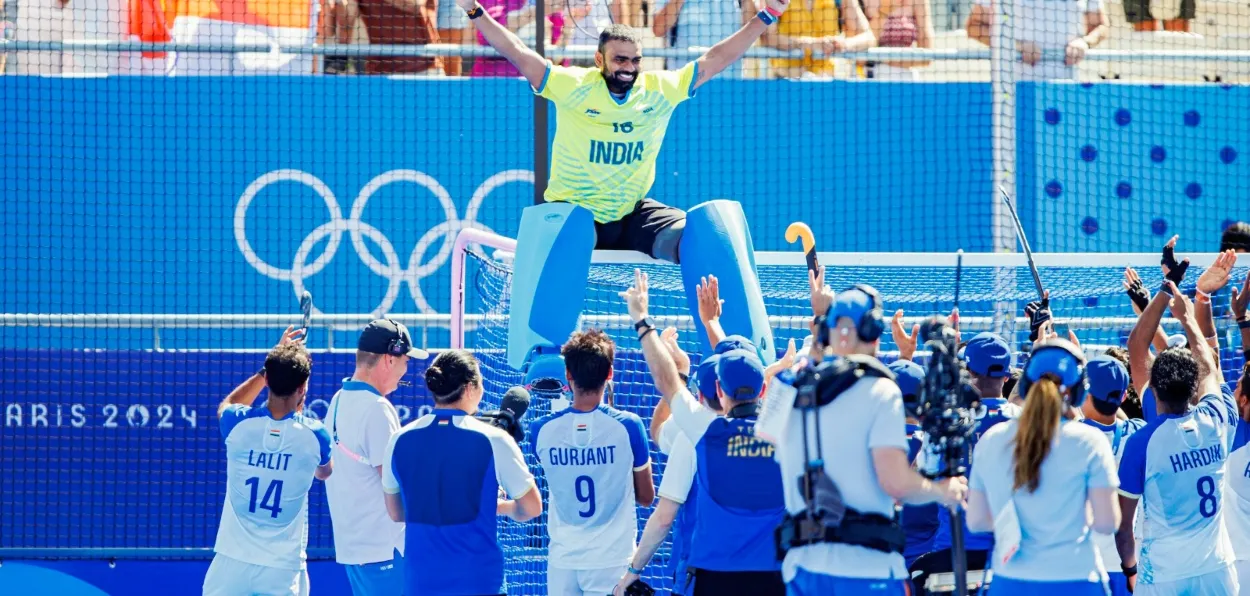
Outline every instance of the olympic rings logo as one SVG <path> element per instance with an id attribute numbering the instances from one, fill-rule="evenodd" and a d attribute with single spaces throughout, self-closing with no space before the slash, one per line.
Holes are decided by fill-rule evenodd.
<path id="1" fill-rule="evenodd" d="M 371 179 L 361 190 L 352 204 L 349 216 L 344 220 L 337 198 L 325 183 L 314 175 L 295 169 L 283 169 L 269 172 L 259 177 L 246 188 L 237 203 L 234 215 L 234 236 L 244 259 L 259 273 L 272 279 L 291 282 L 296 297 L 303 293 L 307 279 L 323 270 L 334 259 L 346 231 L 357 255 L 370 271 L 388 280 L 386 296 L 370 315 L 378 318 L 389 312 L 397 299 L 402 285 L 406 284 L 419 313 L 437 313 L 427 301 L 419 285 L 420 280 L 441 269 L 450 258 L 454 239 L 460 230 L 470 228 L 493 232 L 490 228 L 475 221 L 482 203 L 491 192 L 503 185 L 516 182 L 534 183 L 533 171 L 525 170 L 506 170 L 491 176 L 475 190 L 461 219 L 448 192 L 436 179 L 420 171 L 401 169 L 385 172 Z M 246 222 L 248 208 L 259 193 L 272 183 L 293 182 L 309 187 L 320 197 L 329 213 L 329 221 L 317 227 L 302 240 L 297 249 L 290 268 L 282 268 L 264 261 L 256 252 L 248 240 Z M 442 209 L 444 220 L 421 236 L 403 267 L 393 243 L 377 228 L 360 220 L 370 198 L 384 186 L 401 182 L 412 183 L 424 188 L 437 198 Z M 367 237 L 382 252 L 382 262 L 375 258 L 365 243 Z M 441 239 L 441 248 L 427 261 L 422 261 L 427 250 Z M 313 248 L 327 238 L 324 251 L 309 262 Z"/>

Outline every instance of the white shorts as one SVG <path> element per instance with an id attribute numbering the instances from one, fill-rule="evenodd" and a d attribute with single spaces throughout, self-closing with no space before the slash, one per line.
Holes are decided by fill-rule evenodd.
<path id="1" fill-rule="evenodd" d="M 1200 576 L 1167 582 L 1148 584 L 1137 584 L 1134 596 L 1221 596 L 1238 594 L 1239 585 L 1237 570 L 1231 565 L 1221 570 L 1205 574 Z"/>
<path id="2" fill-rule="evenodd" d="M 216 554 L 205 577 L 203 588 L 203 596 L 250 596 L 254 595 L 275 596 L 308 596 L 310 589 L 308 574 L 306 569 L 298 570 L 281 569 L 246 563 L 220 554 Z"/>
<path id="3" fill-rule="evenodd" d="M 549 564 L 547 571 L 548 596 L 601 596 L 612 593 L 615 586 L 624 575 L 628 568 L 627 564 L 614 567 L 588 570 L 573 570 L 554 567 Z"/>

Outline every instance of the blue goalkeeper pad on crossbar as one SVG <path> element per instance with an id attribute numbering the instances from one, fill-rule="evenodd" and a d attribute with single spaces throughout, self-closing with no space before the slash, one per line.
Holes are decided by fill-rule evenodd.
<path id="1" fill-rule="evenodd" d="M 714 275 L 718 278 L 720 297 L 725 303 L 720 323 L 727 334 L 747 337 L 758 347 L 766 365 L 776 360 L 776 352 L 757 273 L 752 239 L 740 202 L 726 200 L 715 200 L 700 204 L 689 210 L 680 248 L 681 271 L 690 313 L 698 321 L 698 302 L 696 288 L 703 276 Z M 706 334 L 700 330 L 704 354 L 711 354 L 711 349 Z"/>
<path id="2" fill-rule="evenodd" d="M 508 363 L 513 369 L 522 370 L 537 348 L 561 346 L 576 328 L 583 308 L 595 238 L 594 218 L 590 210 L 565 202 L 552 202 L 525 208 L 520 222 L 511 288 L 508 336 Z"/>

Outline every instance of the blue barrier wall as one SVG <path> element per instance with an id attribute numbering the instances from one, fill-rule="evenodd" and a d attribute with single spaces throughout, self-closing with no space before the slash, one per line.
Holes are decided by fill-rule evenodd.
<path id="1" fill-rule="evenodd" d="M 294 311 L 296 289 L 309 288 L 322 312 L 446 312 L 449 298 L 449 237 L 464 226 L 479 225 L 513 236 L 521 209 L 532 201 L 532 96 L 521 80 L 394 80 L 379 78 L 294 77 L 69 79 L 0 77 L 0 193 L 0 271 L 0 312 L 187 313 L 284 313 Z M 742 201 L 758 250 L 790 250 L 782 231 L 794 219 L 810 222 L 824 251 L 989 251 L 992 206 L 990 88 L 983 84 L 809 83 L 778 81 L 713 81 L 678 110 L 659 159 L 652 196 L 683 208 L 717 197 Z M 1250 218 L 1250 201 L 1242 198 L 1250 133 L 1250 90 L 1244 87 L 1022 84 L 1019 97 L 1020 205 L 1036 251 L 1155 251 L 1165 235 L 1181 231 L 1184 251 L 1213 251 L 1223 222 Z M 2 328 L 0 345 L 12 347 L 137 349 L 153 347 L 151 330 Z M 269 345 L 271 331 L 165 330 L 164 347 L 225 348 Z M 430 344 L 445 345 L 446 336 L 435 332 Z"/>

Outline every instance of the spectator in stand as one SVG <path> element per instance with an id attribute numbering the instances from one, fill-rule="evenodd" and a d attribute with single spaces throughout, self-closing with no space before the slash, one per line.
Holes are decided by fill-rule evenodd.
<path id="1" fill-rule="evenodd" d="M 753 0 L 747 0 L 741 3 L 737 0 L 654 0 L 653 8 L 652 31 L 659 37 L 667 42 L 671 39 L 673 48 L 710 47 L 731 35 L 755 16 L 757 9 Z M 742 78 L 742 62 L 738 61 L 721 73 L 724 78 Z M 693 55 L 688 57 L 669 59 L 666 68 L 677 69 L 699 56 Z"/>
<path id="2" fill-rule="evenodd" d="M 533 22 L 536 15 L 534 0 L 483 0 L 480 4 L 487 13 L 515 34 L 525 27 Z M 518 77 L 522 74 L 505 58 L 481 57 L 475 60 L 471 73 L 475 77 Z M 547 22 L 548 44 L 558 45 L 564 37 L 566 24 L 565 15 L 561 10 L 564 5 L 547 2 Z M 572 9 L 573 18 L 584 18 L 588 12 L 588 5 Z M 475 39 L 479 46 L 490 46 L 480 32 L 475 32 Z"/>
<path id="3" fill-rule="evenodd" d="M 78 38 L 79 24 L 75 16 L 75 9 L 70 0 L 0 0 L 3 5 L 0 15 L 0 22 L 5 29 L 3 39 L 9 39 L 12 35 L 17 41 L 36 42 L 61 41 L 65 39 Z M 56 75 L 75 71 L 74 54 L 69 52 L 38 51 L 15 53 L 19 73 Z"/>
<path id="4" fill-rule="evenodd" d="M 879 47 L 888 48 L 932 48 L 935 33 L 931 18 L 932 11 L 929 0 L 865 0 L 864 9 Z M 870 62 L 864 63 L 865 77 L 873 79 L 895 81 L 909 81 L 918 80 L 917 68 L 927 66 L 929 61 L 892 61 L 887 63 Z"/>
<path id="5" fill-rule="evenodd" d="M 17 13 L 17 0 L 0 0 L 0 41 L 10 41 L 15 39 L 16 35 Z M 0 75 L 4 74 L 8 55 L 7 53 L 0 53 Z"/>
<path id="6" fill-rule="evenodd" d="M 471 29 L 469 27 L 467 13 L 457 7 L 453 0 L 437 0 L 437 32 L 440 43 L 458 45 L 465 45 L 469 41 Z M 459 56 L 443 56 L 443 63 L 444 70 L 447 76 L 461 76 L 463 59 Z M 487 4 L 482 4 L 485 9 Z"/>
<path id="7" fill-rule="evenodd" d="M 318 33 L 318 43 L 324 45 L 350 45 L 353 41 L 355 25 L 359 16 L 359 7 L 356 0 L 322 0 L 321 17 Z M 348 74 L 354 65 L 359 73 L 363 68 L 358 58 L 341 55 L 325 55 L 322 71 L 326 74 Z"/>
<path id="8" fill-rule="evenodd" d="M 1016 48 L 1023 63 L 1017 70 L 1019 80 L 1076 79 L 1076 65 L 1083 60 L 1087 51 L 1104 40 L 1109 32 L 1109 23 L 1102 0 L 1077 0 L 1072 2 L 1056 3 L 1026 2 L 1016 5 L 1015 18 Z M 995 16 L 992 0 L 976 0 L 966 26 L 968 36 L 987 46 L 991 45 L 991 25 Z M 1063 52 L 1064 60 L 1043 60 L 1047 52 L 1055 54 Z"/>
<path id="9" fill-rule="evenodd" d="M 1225 229 L 1221 237 L 1219 251 L 1223 252 L 1228 250 L 1232 250 L 1236 253 L 1245 253 L 1250 252 L 1250 223 L 1242 222 L 1236 222 Z"/>
<path id="10" fill-rule="evenodd" d="M 569 4 L 578 3 L 584 5 L 569 12 L 581 17 L 571 19 L 571 32 L 562 39 L 567 40 L 567 45 L 580 46 L 599 46 L 599 33 L 612 24 L 624 24 L 633 27 L 641 27 L 643 23 L 640 0 L 563 0 Z M 569 62 L 573 66 L 597 68 L 593 57 L 573 59 Z"/>
<path id="11" fill-rule="evenodd" d="M 775 59 L 770 61 L 773 76 L 780 78 L 830 78 L 834 73 L 834 63 L 830 54 L 862 51 L 877 45 L 869 22 L 858 2 L 840 2 L 836 0 L 803 0 L 793 2 L 775 26 L 770 27 L 761 40 L 764 46 L 784 50 L 803 50 L 803 59 Z M 823 53 L 824 57 L 816 58 L 813 53 Z"/>
<path id="12" fill-rule="evenodd" d="M 1151 8 L 1151 0 L 1125 0 L 1123 4 L 1126 19 L 1132 26 L 1135 31 L 1144 32 L 1159 31 L 1159 21 L 1153 14 Z M 1176 3 L 1168 3 L 1178 11 L 1173 17 L 1162 19 L 1164 31 L 1185 32 L 1190 31 L 1190 23 L 1196 16 L 1196 0 L 1179 0 L 1179 8 Z"/>
<path id="13" fill-rule="evenodd" d="M 438 0 L 358 0 L 359 10 L 372 45 L 421 45 L 439 43 L 440 38 L 435 27 Z M 371 56 L 366 59 L 365 70 L 367 74 L 397 74 L 437 76 L 442 75 L 442 62 L 441 58 L 419 57 L 393 57 Z"/>

